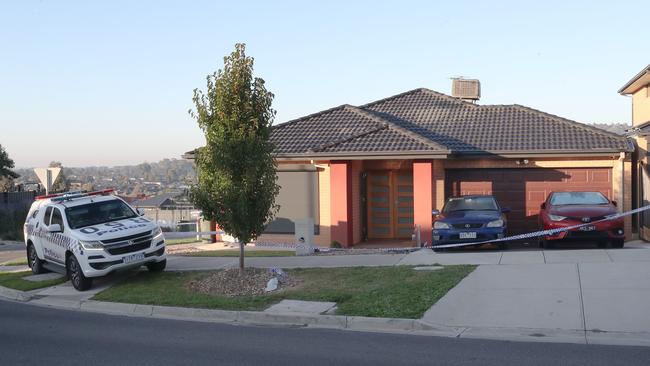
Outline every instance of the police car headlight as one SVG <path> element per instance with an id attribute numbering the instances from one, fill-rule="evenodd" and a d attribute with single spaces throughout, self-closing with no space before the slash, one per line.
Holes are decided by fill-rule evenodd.
<path id="1" fill-rule="evenodd" d="M 93 250 L 104 249 L 104 248 L 103 244 L 99 241 L 79 241 L 79 242 L 84 249 L 89 250 Z"/>
<path id="2" fill-rule="evenodd" d="M 562 216 L 549 214 L 548 217 L 553 221 L 561 221 L 567 218 L 568 217 Z"/>
<path id="3" fill-rule="evenodd" d="M 450 225 L 444 222 L 438 221 L 437 220 L 434 224 L 434 229 L 449 229 L 450 227 Z"/>
<path id="4" fill-rule="evenodd" d="M 161 231 L 160 227 L 156 227 L 152 232 L 153 240 L 158 239 L 163 237 L 162 229 Z"/>
<path id="5" fill-rule="evenodd" d="M 505 222 L 501 219 L 497 220 L 495 220 L 490 222 L 486 225 L 488 228 L 503 227 L 504 223 Z"/>

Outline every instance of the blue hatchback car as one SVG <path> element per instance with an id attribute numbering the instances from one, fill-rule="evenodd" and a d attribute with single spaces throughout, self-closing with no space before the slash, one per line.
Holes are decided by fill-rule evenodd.
<path id="1" fill-rule="evenodd" d="M 447 244 L 468 243 L 490 240 L 505 237 L 507 232 L 507 221 L 504 214 L 511 211 L 507 208 L 501 208 L 495 198 L 490 195 L 469 195 L 449 198 L 441 211 L 434 210 L 432 241 L 434 251 L 436 246 Z M 499 243 L 499 249 L 507 249 L 507 243 Z"/>

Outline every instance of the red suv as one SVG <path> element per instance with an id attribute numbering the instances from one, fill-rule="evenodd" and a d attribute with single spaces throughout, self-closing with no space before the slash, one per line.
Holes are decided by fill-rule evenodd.
<path id="1" fill-rule="evenodd" d="M 619 218 L 591 224 L 590 223 L 603 219 L 607 216 L 617 213 L 616 201 L 611 201 L 599 192 L 552 192 L 541 206 L 539 217 L 540 227 L 545 230 L 584 224 L 589 224 L 566 232 L 561 232 L 555 235 L 542 238 L 540 245 L 544 248 L 552 248 L 559 240 L 581 240 L 596 241 L 600 247 L 605 247 L 609 241 L 612 247 L 622 248 L 624 244 L 624 218 Z"/>

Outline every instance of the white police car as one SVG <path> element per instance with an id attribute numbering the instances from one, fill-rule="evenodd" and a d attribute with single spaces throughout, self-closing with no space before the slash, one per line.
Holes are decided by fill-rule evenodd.
<path id="1" fill-rule="evenodd" d="M 89 289 L 92 284 L 92 278 L 106 275 L 114 271 L 146 265 L 149 270 L 156 272 L 164 270 L 166 265 L 165 242 L 160 227 L 142 215 L 117 196 L 112 195 L 112 189 L 87 193 L 71 192 L 55 195 L 37 197 L 30 209 L 24 227 L 24 233 L 28 263 L 34 274 L 42 273 L 46 270 L 63 273 L 69 277 L 75 289 L 82 291 Z"/>

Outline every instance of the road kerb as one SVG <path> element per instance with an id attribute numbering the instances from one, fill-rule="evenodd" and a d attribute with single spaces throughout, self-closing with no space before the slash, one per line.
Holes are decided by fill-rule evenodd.
<path id="1" fill-rule="evenodd" d="M 560 329 L 543 329 L 521 328 L 496 328 L 474 327 L 469 327 L 458 337 L 462 338 L 483 339 L 534 342 L 567 343 L 586 344 L 585 335 L 584 331 L 580 330 Z"/>
<path id="2" fill-rule="evenodd" d="M 131 314 L 135 314 L 136 305 L 134 304 L 119 303 L 96 301 L 92 300 L 88 300 L 81 303 L 80 309 L 82 310 L 96 312 L 115 314 L 127 315 Z"/>
<path id="3" fill-rule="evenodd" d="M 292 326 L 301 326 L 308 327 L 310 326 L 322 328 L 346 328 L 346 316 L 326 315 L 310 315 L 300 314 L 300 315 L 276 313 L 270 313 L 247 311 L 240 311 L 239 313 L 238 322 L 244 323 L 255 324 L 281 325 Z"/>
<path id="4" fill-rule="evenodd" d="M 388 331 L 392 330 L 401 331 L 410 331 L 415 330 L 415 320 L 411 319 L 389 318 L 379 318 L 355 316 L 347 316 L 347 328 L 355 330 L 375 330 Z"/>
<path id="5" fill-rule="evenodd" d="M 29 293 L 22 291 L 9 288 L 2 286 L 0 286 L 0 297 L 15 301 L 25 302 L 29 301 L 32 297 Z"/>

